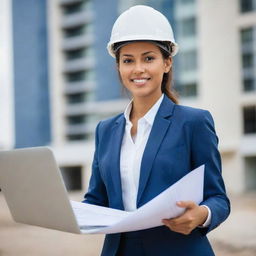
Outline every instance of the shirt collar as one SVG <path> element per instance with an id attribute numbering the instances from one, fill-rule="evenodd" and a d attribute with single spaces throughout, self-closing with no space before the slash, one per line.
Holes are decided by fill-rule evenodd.
<path id="1" fill-rule="evenodd" d="M 156 115 L 164 97 L 164 94 L 162 94 L 162 95 L 157 101 L 142 118 L 146 120 L 146 122 L 150 124 L 152 126 Z M 124 112 L 124 116 L 126 120 L 127 123 L 130 123 L 130 119 L 129 118 L 132 107 L 132 104 L 133 100 L 131 100 L 127 106 Z"/>
<path id="2" fill-rule="evenodd" d="M 124 116 L 126 120 L 127 123 L 131 121 L 130 120 L 129 118 L 132 107 L 132 104 L 133 100 L 131 100 L 127 106 L 124 112 Z"/>

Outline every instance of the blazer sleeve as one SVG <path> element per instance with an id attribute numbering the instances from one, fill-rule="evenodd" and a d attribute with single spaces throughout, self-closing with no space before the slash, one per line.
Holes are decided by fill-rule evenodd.
<path id="1" fill-rule="evenodd" d="M 87 193 L 85 194 L 84 199 L 82 202 L 102 206 L 108 206 L 108 202 L 106 188 L 100 173 L 98 156 L 100 136 L 99 135 L 100 126 L 101 122 L 97 125 L 95 135 L 95 150 L 92 165 L 92 172 Z"/>
<path id="2" fill-rule="evenodd" d="M 203 202 L 201 202 L 201 205 L 205 205 L 209 207 L 211 211 L 211 222 L 209 226 L 205 228 L 200 229 L 203 234 L 207 234 L 207 233 L 215 228 L 227 218 L 230 212 L 230 202 L 227 196 L 224 183 L 221 172 L 221 158 L 220 154 L 218 150 L 218 138 L 215 132 L 214 123 L 213 119 L 209 111 L 202 111 L 202 115 L 198 115 L 198 117 L 194 123 L 193 127 L 192 140 L 192 151 L 191 155 L 192 165 L 195 168 L 205 163 L 204 191 L 204 195 Z"/>

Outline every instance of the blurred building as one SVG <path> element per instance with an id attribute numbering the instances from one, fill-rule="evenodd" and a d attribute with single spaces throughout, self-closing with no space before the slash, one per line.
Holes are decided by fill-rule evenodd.
<path id="1" fill-rule="evenodd" d="M 13 42 L 11 34 L 5 31 L 8 39 L 13 43 L 14 76 L 12 84 L 12 63 L 5 66 L 10 78 L 9 85 L 5 87 L 11 100 L 12 87 L 14 91 L 14 112 L 10 106 L 6 120 L 11 121 L 13 115 L 15 122 L 7 122 L 15 128 L 14 137 L 10 131 L 0 143 L 20 147 L 42 145 L 50 145 L 53 149 L 67 185 L 69 189 L 85 189 L 89 179 L 94 148 L 94 131 L 98 121 L 123 111 L 128 101 L 127 95 L 122 91 L 116 70 L 114 59 L 107 54 L 106 47 L 114 21 L 121 12 L 136 4 L 147 4 L 164 13 L 173 25 L 176 39 L 180 46 L 180 52 L 174 59 L 174 86 L 180 95 L 180 104 L 208 109 L 212 113 L 220 141 L 219 146 L 223 161 L 223 173 L 229 191 L 239 193 L 256 188 L 256 35 L 256 0 L 216 1 L 192 0 L 110 0 L 106 1 L 94 0 L 53 0 L 27 1 L 25 5 L 23 1 L 13 0 L 12 14 L 13 28 Z M 1 130 L 7 126 L 0 125 Z M 5 107 L 9 104 L 5 100 Z"/>
<path id="2" fill-rule="evenodd" d="M 1 97 L 0 104 L 1 113 L 0 128 L 1 132 L 0 147 L 5 148 L 33 146 L 38 146 L 50 142 L 49 93 L 48 88 L 48 69 L 47 28 L 46 5 L 45 1 L 14 1 L 3 0 L 1 3 L 1 59 L 1 66 L 0 77 L 1 81 L 0 92 Z"/>
<path id="3" fill-rule="evenodd" d="M 180 52 L 174 59 L 174 74 L 175 78 L 174 85 L 180 96 L 180 104 L 209 109 L 214 117 L 216 129 L 219 139 L 219 148 L 222 154 L 224 178 L 229 192 L 238 193 L 256 189 L 256 64 L 256 0 L 218 1 L 188 0 L 166 1 L 149 1 L 140 1 L 152 6 L 164 13 L 168 18 L 173 15 L 172 21 L 177 42 L 180 46 Z"/>
<path id="4" fill-rule="evenodd" d="M 14 126 L 14 120 L 13 97 L 13 71 L 12 48 L 12 30 L 11 28 L 12 24 L 11 5 L 10 1 L 6 0 L 2 0 L 0 3 L 0 68 L 0 130 L 0 149 L 13 148 L 15 143 Z"/>
<path id="5" fill-rule="evenodd" d="M 98 121 L 123 110 L 124 101 L 122 97 L 117 75 L 115 71 L 115 63 L 113 58 L 109 57 L 106 49 L 106 45 L 109 38 L 109 32 L 117 15 L 117 5 L 116 1 L 103 2 L 99 0 L 56 0 L 54 1 L 48 1 L 49 13 L 49 40 L 51 99 L 52 141 L 51 145 L 53 148 L 62 171 L 66 184 L 69 189 L 82 189 L 88 181 L 91 169 L 91 163 L 94 147 L 94 131 Z"/>
<path id="6" fill-rule="evenodd" d="M 220 139 L 220 149 L 223 161 L 223 173 L 230 192 L 240 192 L 256 188 L 256 124 L 255 63 L 255 32 L 256 26 L 255 1 L 246 0 L 218 2 L 214 1 L 192 0 L 169 1 L 165 0 L 157 1 L 144 0 L 138 1 L 108 1 L 103 3 L 97 0 L 90 3 L 94 5 L 92 13 L 92 29 L 94 37 L 91 44 L 94 49 L 94 67 L 94 86 L 92 100 L 88 99 L 80 106 L 74 102 L 65 108 L 60 105 L 61 111 L 67 111 L 61 115 L 63 123 L 66 113 L 73 109 L 89 111 L 82 123 L 80 131 L 86 133 L 85 138 L 91 139 L 96 123 L 99 119 L 122 111 L 127 103 L 119 93 L 119 84 L 113 72 L 114 63 L 107 54 L 105 49 L 112 25 L 117 15 L 134 4 L 147 4 L 157 9 L 166 15 L 174 26 L 175 34 L 180 47 L 180 52 L 174 60 L 175 64 L 174 68 L 175 86 L 181 97 L 181 104 L 209 109 L 214 117 L 217 132 Z M 69 132 L 76 132 L 67 122 L 60 124 L 55 138 L 62 136 L 62 140 L 56 141 L 56 146 L 61 145 L 61 141 L 66 143 L 67 148 L 70 148 L 72 137 L 65 136 L 65 131 L 60 131 L 65 127 L 69 127 Z M 63 8 L 69 8 L 72 4 L 84 1 L 55 1 L 60 8 L 53 8 L 58 11 L 63 20 L 57 24 L 62 24 L 69 15 L 63 13 Z M 89 148 L 82 143 L 81 158 L 85 160 Z M 73 153 L 78 157 L 78 149 L 72 148 Z M 90 170 L 90 164 L 86 164 L 88 170 Z M 105 13 L 106 8 L 112 13 Z M 53 64 L 55 68 L 62 65 Z M 58 38 L 64 38 L 62 33 Z M 57 82 L 53 86 L 57 89 Z M 56 98 L 61 98 L 58 93 Z M 54 54 L 59 51 L 54 50 Z"/>
<path id="7" fill-rule="evenodd" d="M 14 105 L 15 143 L 15 147 L 19 147 L 38 146 L 50 143 L 51 139 L 50 116 L 49 93 L 48 66 L 48 48 L 47 43 L 48 39 L 47 30 L 47 7 L 45 1 L 34 1 L 32 0 L 24 1 L 12 0 L 12 31 L 13 39 L 12 43 L 13 49 L 13 71 Z"/>
<path id="8" fill-rule="evenodd" d="M 176 2 L 175 14 L 177 25 L 177 34 L 181 49 L 179 56 L 178 82 L 177 87 L 182 95 L 181 104 L 205 108 L 210 110 L 215 120 L 216 128 L 220 141 L 219 146 L 222 156 L 224 177 L 229 191 L 238 193 L 256 188 L 256 74 L 256 42 L 256 4 L 255 0 L 223 1 L 184 0 Z"/>

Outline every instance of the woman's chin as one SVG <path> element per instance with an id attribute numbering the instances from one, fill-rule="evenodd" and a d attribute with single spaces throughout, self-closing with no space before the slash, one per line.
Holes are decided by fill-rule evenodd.
<path id="1" fill-rule="evenodd" d="M 133 98 L 155 98 L 153 99 L 160 97 L 162 93 L 161 92 L 159 93 L 154 92 L 146 90 L 140 90 L 142 91 L 131 92 L 133 96 Z"/>

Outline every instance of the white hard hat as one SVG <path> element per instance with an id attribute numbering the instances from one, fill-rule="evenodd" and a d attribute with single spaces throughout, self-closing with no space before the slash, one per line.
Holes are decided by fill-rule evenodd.
<path id="1" fill-rule="evenodd" d="M 166 42 L 170 44 L 170 55 L 173 56 L 178 52 L 178 46 L 174 39 L 173 32 L 172 28 L 166 17 L 158 11 L 149 6 L 141 5 L 137 5 L 130 8 L 124 12 L 118 17 L 113 26 L 110 40 L 107 46 L 108 51 L 111 56 L 115 58 L 115 53 L 114 44 L 122 42 L 139 41 L 151 41 Z"/>

